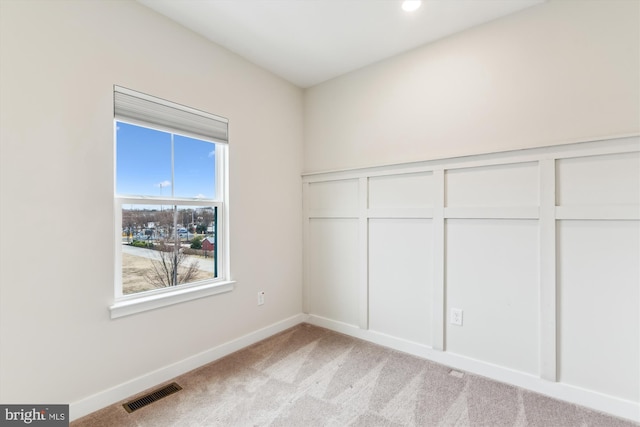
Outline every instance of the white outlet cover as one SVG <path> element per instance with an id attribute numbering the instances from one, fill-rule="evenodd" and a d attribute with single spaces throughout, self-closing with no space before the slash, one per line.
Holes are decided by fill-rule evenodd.
<path id="1" fill-rule="evenodd" d="M 462 378 L 464 377 L 464 373 L 460 371 L 455 370 L 451 370 L 449 373 L 449 375 L 450 375 L 457 378 Z"/>
<path id="2" fill-rule="evenodd" d="M 463 325 L 463 310 L 458 308 L 451 308 L 450 315 L 450 323 L 454 325 L 461 326 Z"/>

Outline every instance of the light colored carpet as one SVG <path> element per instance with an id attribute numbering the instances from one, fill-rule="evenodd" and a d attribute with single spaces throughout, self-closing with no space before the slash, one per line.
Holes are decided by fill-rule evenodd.
<path id="1" fill-rule="evenodd" d="M 629 427 L 639 425 L 467 373 L 460 378 L 451 375 L 451 368 L 307 324 L 302 324 L 284 332 L 175 379 L 184 389 L 128 415 L 121 404 L 111 406 L 71 423 L 73 427 L 119 426 L 342 426 L 566 426 Z"/>

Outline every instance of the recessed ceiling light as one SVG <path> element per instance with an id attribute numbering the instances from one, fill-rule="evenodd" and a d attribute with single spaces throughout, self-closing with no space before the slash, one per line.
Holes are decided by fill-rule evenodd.
<path id="1" fill-rule="evenodd" d="M 412 12 L 418 9 L 421 5 L 422 1 L 420 0 L 405 0 L 402 4 L 402 8 L 403 10 L 408 12 Z"/>

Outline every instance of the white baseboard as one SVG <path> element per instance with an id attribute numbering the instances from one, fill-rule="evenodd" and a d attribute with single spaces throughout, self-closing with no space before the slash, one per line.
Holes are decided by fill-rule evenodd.
<path id="1" fill-rule="evenodd" d="M 306 322 L 338 332 L 430 360 L 456 369 L 461 370 L 519 387 L 544 395 L 636 422 L 640 422 L 640 403 L 626 400 L 570 385 L 557 382 L 547 381 L 536 376 L 452 353 L 436 350 L 428 346 L 369 330 L 361 329 L 357 326 L 340 322 L 314 315 L 309 315 Z"/>
<path id="2" fill-rule="evenodd" d="M 70 421 L 74 420 L 122 400 L 128 397 L 155 386 L 206 364 L 214 361 L 241 349 L 308 320 L 308 315 L 301 313 L 263 328 L 180 361 L 100 392 L 76 402 L 70 404 Z"/>

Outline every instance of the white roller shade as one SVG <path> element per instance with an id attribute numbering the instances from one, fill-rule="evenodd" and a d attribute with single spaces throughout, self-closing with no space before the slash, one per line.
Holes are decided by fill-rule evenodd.
<path id="1" fill-rule="evenodd" d="M 118 86 L 114 86 L 114 118 L 143 125 L 147 124 L 156 128 L 183 135 L 201 139 L 228 143 L 228 119 L 208 113 Z"/>

